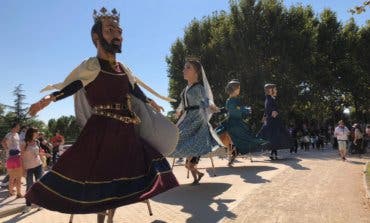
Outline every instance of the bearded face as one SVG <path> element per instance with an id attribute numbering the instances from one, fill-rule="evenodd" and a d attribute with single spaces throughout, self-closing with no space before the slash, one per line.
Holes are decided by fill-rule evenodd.
<path id="1" fill-rule="evenodd" d="M 102 29 L 100 34 L 99 32 L 99 42 L 103 49 L 109 53 L 114 54 L 123 52 L 121 51 L 122 39 L 122 30 L 119 26 L 117 22 L 112 19 L 106 19 L 102 21 Z"/>
<path id="2" fill-rule="evenodd" d="M 103 38 L 99 40 L 104 50 L 112 54 L 119 53 L 123 52 L 121 50 L 121 44 L 114 43 L 119 40 L 114 39 L 109 43 Z"/>

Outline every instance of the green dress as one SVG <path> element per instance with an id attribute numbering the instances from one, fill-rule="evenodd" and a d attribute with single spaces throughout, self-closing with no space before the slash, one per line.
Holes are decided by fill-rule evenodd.
<path id="1" fill-rule="evenodd" d="M 220 134 L 223 132 L 227 131 L 231 138 L 237 150 L 237 154 L 246 154 L 250 152 L 254 152 L 261 151 L 264 147 L 268 145 L 269 142 L 260 138 L 257 138 L 253 132 L 252 132 L 247 124 L 244 120 L 250 113 L 250 109 L 242 105 L 240 99 L 235 97 L 233 98 L 229 98 L 226 103 L 225 107 L 227 111 L 228 117 L 216 130 L 217 133 Z"/>

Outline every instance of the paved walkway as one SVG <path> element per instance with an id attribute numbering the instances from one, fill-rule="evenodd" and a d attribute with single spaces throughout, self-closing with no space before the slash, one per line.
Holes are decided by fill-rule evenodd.
<path id="1" fill-rule="evenodd" d="M 223 223 L 238 222 L 305 222 L 309 223 L 314 222 L 343 222 L 370 223 L 370 207 L 369 202 L 365 196 L 365 192 L 363 184 L 363 173 L 365 161 L 370 159 L 349 158 L 349 162 L 343 162 L 336 158 L 336 154 L 326 152 L 323 154 L 315 153 L 304 155 L 302 161 L 288 169 L 274 178 L 272 183 L 264 185 L 256 190 L 251 194 L 245 197 L 243 201 L 239 203 L 237 207 L 231 210 L 236 216 L 235 218 L 225 218 Z"/>
<path id="2" fill-rule="evenodd" d="M 156 223 L 171 222 L 192 222 L 196 223 L 211 222 L 360 222 L 370 222 L 370 210 L 368 201 L 364 197 L 364 191 L 362 178 L 363 166 L 370 158 L 349 157 L 349 162 L 343 162 L 338 159 L 334 150 L 301 152 L 297 155 L 291 156 L 286 152 L 280 152 L 283 159 L 271 162 L 265 156 L 256 156 L 252 164 L 249 159 L 237 158 L 238 162 L 231 168 L 226 166 L 227 160 L 216 158 L 215 163 L 217 176 L 213 177 L 213 171 L 209 169 L 202 169 L 209 174 L 202 179 L 202 184 L 198 186 L 190 186 L 192 179 L 187 179 L 184 167 L 177 166 L 173 169 L 181 185 L 181 186 L 158 196 L 151 200 L 154 215 L 149 217 L 145 203 L 140 203 L 122 207 L 118 209 L 113 222 L 121 223 L 150 222 Z M 38 211 L 34 210 L 27 214 L 16 214 L 0 219 L 0 222 L 46 223 L 68 222 L 69 215 L 44 210 Z M 96 222 L 96 215 L 75 215 L 74 223 Z M 210 167 L 211 163 L 209 159 L 204 158 L 200 163 L 201 168 Z M 6 206 L 2 201 L 0 211 Z"/>

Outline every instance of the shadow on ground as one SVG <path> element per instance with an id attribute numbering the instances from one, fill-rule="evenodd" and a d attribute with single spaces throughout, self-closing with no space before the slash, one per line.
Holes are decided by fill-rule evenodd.
<path id="1" fill-rule="evenodd" d="M 17 215 L 10 219 L 6 221 L 2 222 L 3 223 L 15 223 L 20 221 L 38 212 L 37 210 L 32 210 L 29 212 L 24 214 L 22 213 L 17 214 Z"/>
<path id="2" fill-rule="evenodd" d="M 235 175 L 239 175 L 245 182 L 255 184 L 266 183 L 271 181 L 267 180 L 258 175 L 258 173 L 266 171 L 276 170 L 277 168 L 269 166 L 239 166 L 237 167 L 216 167 L 215 169 L 217 177 L 218 176 Z M 213 169 L 207 169 L 207 172 L 211 175 L 212 172 L 213 174 Z"/>
<path id="3" fill-rule="evenodd" d="M 257 163 L 276 163 L 286 165 L 292 168 L 292 169 L 299 170 L 310 170 L 310 169 L 301 165 L 300 163 L 302 160 L 302 159 L 294 157 L 282 157 L 284 158 L 280 158 L 277 160 L 271 160 L 268 158 L 267 158 L 264 160 L 255 160 L 255 158 L 251 164 L 252 166 L 254 162 Z"/>
<path id="4" fill-rule="evenodd" d="M 187 185 L 183 185 L 168 192 L 157 196 L 153 199 L 154 201 L 173 205 L 178 205 L 183 206 L 181 211 L 187 213 L 191 214 L 191 217 L 185 221 L 189 223 L 210 222 L 216 222 L 226 216 L 232 219 L 236 217 L 235 214 L 228 210 L 227 204 L 236 201 L 233 199 L 218 199 L 217 196 L 228 190 L 231 186 L 231 184 L 221 183 L 205 183 L 195 186 Z M 160 221 L 153 221 L 156 222 L 162 222 Z"/>

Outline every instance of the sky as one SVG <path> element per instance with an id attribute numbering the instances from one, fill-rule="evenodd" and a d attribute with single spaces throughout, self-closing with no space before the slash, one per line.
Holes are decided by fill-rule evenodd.
<path id="1" fill-rule="evenodd" d="M 17 84 L 22 84 L 28 106 L 46 95 L 39 91 L 47 85 L 60 82 L 78 65 L 85 59 L 96 54 L 96 50 L 90 39 L 90 29 L 93 23 L 92 14 L 94 8 L 98 10 L 103 6 L 109 9 L 115 8 L 119 11 L 121 16 L 120 23 L 123 29 L 123 41 L 122 54 L 117 55 L 117 59 L 128 65 L 135 74 L 154 89 L 163 95 L 168 95 L 167 65 L 165 59 L 169 54 L 170 47 L 176 39 L 182 37 L 185 28 L 193 18 L 199 19 L 219 10 L 229 11 L 228 0 L 143 0 L 139 1 L 125 0 L 65 0 L 61 1 L 39 0 L 28 1 L 22 0 L 0 0 L 0 103 L 12 106 L 14 98 L 12 92 Z M 287 0 L 283 2 L 288 7 L 295 4 L 312 5 L 317 15 L 325 8 L 329 8 L 336 12 L 339 20 L 344 23 L 352 16 L 347 10 L 359 4 L 364 0 L 327 0 L 303 0 L 299 1 Z M 45 122 L 52 118 L 57 118 L 63 115 L 74 115 L 73 98 L 69 98 L 53 103 L 39 113 L 37 118 Z M 353 16 L 358 25 L 364 25 L 370 17 L 370 9 L 365 13 Z M 166 112 L 171 110 L 170 104 L 147 94 L 165 108 Z"/>

